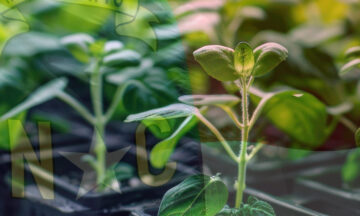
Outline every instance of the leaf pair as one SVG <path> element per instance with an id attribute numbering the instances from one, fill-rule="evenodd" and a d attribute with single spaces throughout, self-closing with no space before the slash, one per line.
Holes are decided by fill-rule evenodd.
<path id="1" fill-rule="evenodd" d="M 288 57 L 288 53 L 287 49 L 280 45 L 275 43 L 267 43 L 260 46 L 253 50 L 248 43 L 240 42 L 234 50 L 230 48 L 218 45 L 214 45 L 206 46 L 195 51 L 194 54 L 195 59 L 204 69 L 212 77 L 220 81 L 234 81 L 244 77 L 254 76 L 256 77 L 265 75 L 272 70 Z"/>

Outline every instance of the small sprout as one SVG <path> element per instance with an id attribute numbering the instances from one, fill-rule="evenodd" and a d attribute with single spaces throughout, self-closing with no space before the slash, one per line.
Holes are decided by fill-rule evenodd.
<path id="1" fill-rule="evenodd" d="M 244 42 L 240 42 L 236 47 L 235 49 L 234 60 L 236 72 L 242 77 L 247 77 L 251 76 L 255 63 L 254 55 L 252 49 L 249 45 L 249 44 Z"/>

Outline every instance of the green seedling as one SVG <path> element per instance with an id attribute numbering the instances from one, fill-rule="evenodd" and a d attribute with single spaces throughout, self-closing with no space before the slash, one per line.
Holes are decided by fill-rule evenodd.
<path id="1" fill-rule="evenodd" d="M 236 196 L 235 209 L 224 207 L 228 198 L 228 190 L 218 176 L 210 177 L 199 175 L 190 177 L 182 183 L 166 193 L 160 207 L 159 215 L 164 216 L 177 214 L 186 215 L 240 215 L 240 212 L 252 212 L 267 215 L 274 215 L 273 209 L 267 204 L 252 198 L 245 204 L 243 200 L 246 178 L 246 168 L 248 163 L 265 144 L 259 143 L 249 149 L 249 135 L 261 113 L 265 110 L 269 110 L 269 105 L 276 103 L 280 100 L 288 100 L 300 103 L 318 102 L 314 97 L 306 93 L 293 90 L 266 93 L 252 87 L 254 80 L 268 73 L 286 59 L 288 54 L 287 49 L 277 43 L 266 43 L 253 50 L 248 43 L 242 42 L 236 46 L 235 50 L 230 48 L 216 45 L 206 46 L 194 52 L 195 59 L 211 77 L 223 82 L 233 82 L 240 92 L 241 98 L 234 95 L 197 95 L 180 97 L 181 104 L 173 104 L 169 106 L 133 115 L 128 116 L 127 122 L 148 120 L 161 121 L 165 119 L 186 118 L 184 122 L 172 136 L 158 144 L 151 153 L 151 163 L 156 167 L 161 168 L 171 155 L 174 143 L 187 131 L 199 121 L 208 127 L 218 139 L 231 159 L 238 165 L 238 177 L 236 183 Z M 237 128 L 241 131 L 240 152 L 236 153 L 216 127 L 204 116 L 209 106 L 216 106 L 224 110 L 233 121 Z M 249 114 L 249 94 L 255 98 L 257 106 L 252 115 Z M 240 102 L 241 106 L 241 120 L 233 108 Z M 319 106 L 322 111 L 326 106 Z"/>
<path id="2" fill-rule="evenodd" d="M 105 141 L 106 126 L 113 116 L 119 104 L 123 100 L 124 92 L 123 83 L 118 82 L 114 82 L 110 79 L 106 79 L 111 83 L 117 83 L 117 90 L 111 101 L 106 111 L 103 106 L 104 102 L 103 95 L 104 77 L 108 75 L 107 71 L 112 71 L 121 66 L 138 65 L 140 61 L 141 56 L 134 51 L 125 49 L 123 44 L 118 41 L 110 41 L 96 40 L 90 36 L 85 34 L 77 34 L 63 38 L 61 43 L 70 51 L 77 60 L 85 65 L 86 69 L 82 72 L 80 77 L 88 83 L 91 96 L 93 113 L 76 98 L 65 90 L 69 81 L 65 78 L 58 78 L 49 82 L 36 90 L 22 102 L 0 117 L 0 122 L 13 118 L 35 106 L 46 102 L 52 99 L 57 98 L 68 104 L 82 116 L 88 123 L 92 125 L 94 129 L 93 140 L 93 149 L 95 157 L 89 155 L 82 159 L 90 164 L 97 174 L 97 184 L 107 181 L 106 153 L 107 149 Z"/>

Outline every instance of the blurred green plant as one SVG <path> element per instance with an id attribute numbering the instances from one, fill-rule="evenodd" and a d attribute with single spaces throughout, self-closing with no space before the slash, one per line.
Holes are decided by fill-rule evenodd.
<path id="1" fill-rule="evenodd" d="M 156 101 L 152 98 L 150 102 L 146 102 L 151 94 L 154 98 L 162 89 L 163 92 L 162 99 L 166 100 L 177 94 L 176 90 L 163 84 L 168 80 L 162 71 L 153 70 L 150 74 L 146 74 L 148 69 L 152 67 L 152 61 L 148 60 L 144 60 L 142 64 L 134 69 L 129 67 L 139 65 L 141 61 L 141 55 L 137 52 L 127 48 L 119 41 L 112 40 L 108 41 L 101 39 L 96 40 L 91 36 L 87 34 L 77 34 L 64 37 L 60 40 L 54 37 L 38 33 L 31 32 L 13 39 L 12 41 L 8 43 L 4 53 L 4 58 L 14 59 L 11 57 L 33 58 L 35 54 L 48 52 L 51 50 L 60 50 L 66 48 L 75 58 L 74 65 L 54 60 L 47 62 L 51 67 L 66 71 L 61 74 L 71 73 L 75 76 L 88 83 L 91 96 L 93 113 L 75 97 L 65 91 L 68 85 L 68 78 L 63 77 L 54 79 L 30 93 L 28 97 L 20 103 L 8 110 L 10 107 L 6 108 L 6 113 L 2 112 L 0 120 L 5 124 L 7 119 L 18 117 L 24 119 L 21 114 L 35 106 L 56 98 L 60 99 L 69 105 L 81 115 L 94 129 L 94 151 L 97 158 L 87 157 L 87 162 L 89 162 L 97 173 L 97 182 L 100 183 L 106 179 L 106 160 L 105 155 L 107 151 L 105 141 L 105 130 L 107 123 L 111 120 L 119 106 L 126 104 L 128 109 L 138 106 L 140 102 L 145 107 L 157 106 Z M 104 111 L 104 81 L 115 84 L 117 89 L 113 95 L 107 109 Z M 149 92 L 147 97 L 138 99 L 137 95 L 141 95 L 146 92 Z M 17 48 L 20 43 L 25 45 L 21 49 Z M 2 83 L 13 81 L 9 78 Z M 118 69 L 128 67 L 128 71 Z M 142 81 L 139 77 L 145 77 Z M 169 95 L 167 99 L 163 95 Z M 132 83 L 136 87 L 131 87 Z M 5 77 L 6 73 L 1 74 Z"/>

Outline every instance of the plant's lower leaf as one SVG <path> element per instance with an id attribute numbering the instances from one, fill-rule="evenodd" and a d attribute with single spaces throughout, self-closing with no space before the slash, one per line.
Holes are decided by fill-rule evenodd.
<path id="1" fill-rule="evenodd" d="M 164 168 L 175 148 L 180 139 L 188 132 L 197 124 L 198 120 L 196 116 L 192 115 L 192 116 L 187 117 L 172 135 L 166 139 L 162 141 L 155 146 L 151 152 L 150 157 L 150 161 L 152 165 L 156 168 Z"/>
<path id="2" fill-rule="evenodd" d="M 3 115 L 1 116 L 0 121 L 4 121 L 5 120 L 13 117 L 24 111 L 28 110 L 28 109 L 38 105 L 52 99 L 57 96 L 59 92 L 63 91 L 67 84 L 67 79 L 63 78 L 59 78 L 57 79 L 52 81 L 39 88 L 32 93 L 27 99 Z"/>
<path id="3" fill-rule="evenodd" d="M 158 215 L 161 216 L 191 216 L 195 215 L 208 216 L 215 216 L 225 205 L 227 201 L 228 197 L 228 193 L 226 185 L 217 177 L 210 177 L 202 175 L 196 175 L 188 178 L 178 185 L 171 189 L 165 194 L 161 203 Z"/>

